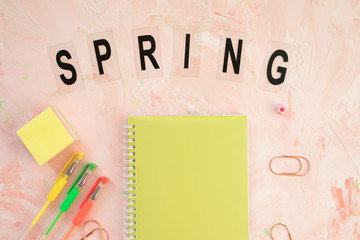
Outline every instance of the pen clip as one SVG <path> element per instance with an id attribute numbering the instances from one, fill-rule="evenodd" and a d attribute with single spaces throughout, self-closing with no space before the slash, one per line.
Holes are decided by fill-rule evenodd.
<path id="1" fill-rule="evenodd" d="M 100 183 L 102 184 L 106 184 L 109 180 L 109 178 L 105 177 L 99 177 L 93 185 L 92 187 L 84 199 L 80 207 L 80 209 L 89 198 L 96 190 L 97 188 Z"/>
<path id="2" fill-rule="evenodd" d="M 57 177 L 55 181 L 55 183 L 58 181 L 65 172 L 66 171 L 68 170 L 71 165 L 75 160 L 76 159 L 80 161 L 85 155 L 82 153 L 74 153 L 68 161 Z"/>
<path id="3" fill-rule="evenodd" d="M 74 187 L 74 186 L 79 182 L 80 178 L 81 180 L 87 169 L 90 169 L 92 172 L 97 166 L 97 165 L 93 163 L 89 163 L 85 165 L 80 173 L 75 180 L 70 188 L 67 193 L 69 194 Z"/>

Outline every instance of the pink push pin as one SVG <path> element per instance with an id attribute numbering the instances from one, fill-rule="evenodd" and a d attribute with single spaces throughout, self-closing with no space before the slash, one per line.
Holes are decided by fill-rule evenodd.
<path id="1" fill-rule="evenodd" d="M 276 112 L 280 114 L 285 114 L 286 110 L 286 107 L 284 105 L 280 104 L 279 103 L 276 107 Z"/>

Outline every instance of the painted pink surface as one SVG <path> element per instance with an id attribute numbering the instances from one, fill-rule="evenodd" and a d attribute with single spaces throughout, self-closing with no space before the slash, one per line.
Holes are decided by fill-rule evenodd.
<path id="1" fill-rule="evenodd" d="M 200 115 L 247 114 L 249 121 L 249 185 L 250 239 L 262 240 L 269 239 L 269 228 L 279 220 L 288 226 L 295 240 L 325 239 L 360 239 L 359 180 L 360 160 L 360 67 L 360 31 L 359 27 L 360 7 L 359 1 L 283 0 L 259 1 L 255 0 L 233 1 L 182 1 L 178 4 L 167 1 L 68 1 L 14 1 L 1 1 L 0 16 L 0 160 L 0 239 L 17 239 L 31 222 L 45 202 L 47 194 L 58 173 L 74 151 L 83 151 L 86 155 L 85 162 L 95 162 L 100 166 L 72 209 L 63 219 L 56 232 L 60 235 L 71 221 L 81 202 L 97 176 L 106 175 L 110 180 L 88 218 L 97 219 L 109 231 L 111 239 L 122 239 L 123 206 L 122 167 L 122 127 L 128 116 L 153 115 Z M 50 105 L 57 105 L 80 137 L 80 142 L 44 166 L 38 167 L 15 133 L 17 129 Z M 293 45 L 305 51 L 299 53 L 285 94 L 276 94 L 259 89 L 263 59 L 270 40 Z M 202 28 L 200 77 L 192 78 L 175 77 L 171 75 L 174 37 L 173 29 L 176 24 L 198 26 Z M 47 53 L 47 46 L 73 40 L 85 84 L 85 90 L 61 95 L 58 91 Z M 131 29 L 158 26 L 164 76 L 147 79 L 136 79 Z M 113 30 L 122 79 L 96 85 L 86 38 L 87 34 Z M 244 43 L 245 56 L 242 60 L 243 77 L 240 82 L 217 80 L 216 73 L 221 33 L 225 30 L 247 32 L 248 41 Z M 273 156 L 284 154 L 303 155 L 311 161 L 311 171 L 304 177 L 298 178 L 274 176 L 267 165 Z M 35 232 L 40 234 L 49 223 L 65 195 L 64 191 L 41 220 Z M 282 102 L 287 108 L 285 114 L 279 115 L 273 107 Z M 80 232 L 77 228 L 69 239 L 80 239 Z"/>

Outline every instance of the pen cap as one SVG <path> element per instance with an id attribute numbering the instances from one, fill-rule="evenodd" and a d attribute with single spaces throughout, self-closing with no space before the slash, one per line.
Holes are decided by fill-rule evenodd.
<path id="1" fill-rule="evenodd" d="M 84 203 L 86 204 L 82 204 L 82 206 L 72 221 L 74 225 L 79 226 L 93 206 L 93 205 L 92 201 L 88 201 Z"/>
<path id="2" fill-rule="evenodd" d="M 53 201 L 55 200 L 64 187 L 68 181 L 68 178 L 64 178 L 63 175 L 69 168 L 72 168 L 71 172 L 72 171 L 76 168 L 84 156 L 84 154 L 82 153 L 76 153 L 72 155 L 72 156 L 68 161 L 60 173 L 55 181 L 55 184 L 48 194 L 47 196 L 48 200 Z"/>
<path id="3" fill-rule="evenodd" d="M 50 191 L 47 196 L 47 199 L 51 201 L 54 201 L 62 190 L 68 181 L 69 180 L 65 178 L 61 178 L 57 180 L 54 186 Z"/>
<path id="4" fill-rule="evenodd" d="M 109 178 L 102 176 L 103 177 L 99 177 L 93 185 L 84 199 L 80 207 L 82 207 L 89 198 L 93 193 L 101 182 L 101 184 L 106 184 L 109 180 Z"/>
<path id="5" fill-rule="evenodd" d="M 67 196 L 63 202 L 60 207 L 60 209 L 62 212 L 66 212 L 70 207 L 79 194 L 80 192 L 81 191 L 77 189 L 73 189 Z"/>
<path id="6" fill-rule="evenodd" d="M 97 194 L 99 190 L 99 188 L 102 188 L 109 180 L 109 178 L 105 177 L 99 177 L 93 185 L 92 187 L 85 198 L 80 207 L 80 209 L 72 221 L 74 225 L 79 226 L 93 206 L 93 199 L 90 199 L 93 194 Z"/>
<path id="7" fill-rule="evenodd" d="M 77 177 L 68 191 L 68 195 L 70 193 L 75 186 L 80 180 L 86 172 L 88 172 L 92 173 L 92 172 L 97 166 L 97 165 L 93 163 L 89 163 L 87 164 L 83 167 L 83 168 L 81 172 Z"/>
<path id="8" fill-rule="evenodd" d="M 78 164 L 82 159 L 85 155 L 82 153 L 74 153 L 63 168 L 55 181 L 55 183 L 58 181 L 65 172 L 70 166 L 73 162 L 76 162 L 77 163 L 75 167 L 78 165 Z"/>
<path id="9" fill-rule="evenodd" d="M 66 212 L 68 210 L 79 194 L 81 189 L 86 183 L 86 181 L 93 171 L 97 166 L 96 164 L 90 163 L 85 165 L 81 172 L 76 179 L 71 187 L 68 192 L 68 194 L 63 203 L 61 204 L 60 209 L 62 212 Z"/>

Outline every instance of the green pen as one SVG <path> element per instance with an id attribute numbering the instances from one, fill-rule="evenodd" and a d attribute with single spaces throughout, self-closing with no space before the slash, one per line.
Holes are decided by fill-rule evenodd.
<path id="1" fill-rule="evenodd" d="M 87 180 L 97 166 L 97 165 L 93 163 L 89 163 L 84 166 L 84 167 L 78 176 L 67 193 L 67 196 L 63 202 L 60 207 L 60 211 L 50 226 L 47 230 L 42 239 L 45 239 L 61 215 L 68 210 L 79 194 L 81 189 L 83 188 Z"/>

